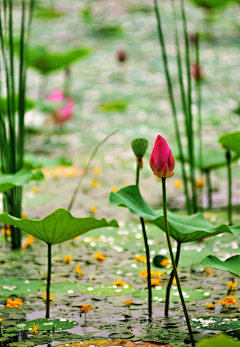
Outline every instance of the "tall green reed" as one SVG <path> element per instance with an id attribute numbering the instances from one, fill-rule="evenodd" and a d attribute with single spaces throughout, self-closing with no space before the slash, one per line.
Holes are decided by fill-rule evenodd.
<path id="1" fill-rule="evenodd" d="M 177 22 L 177 17 L 174 0 L 172 0 L 174 35 L 176 51 L 176 58 L 178 74 L 178 81 L 181 97 L 181 106 L 184 119 L 185 135 L 187 139 L 187 156 L 190 164 L 189 177 L 186 171 L 185 164 L 186 160 L 184 153 L 179 123 L 179 117 L 174 93 L 173 84 L 168 62 L 169 60 L 166 47 L 164 33 L 162 27 L 162 21 L 160 9 L 157 0 L 154 0 L 154 5 L 157 22 L 157 28 L 162 55 L 164 70 L 168 87 L 168 91 L 173 117 L 174 118 L 175 132 L 178 148 L 184 186 L 184 190 L 186 201 L 186 205 L 188 214 L 197 212 L 197 198 L 195 186 L 196 176 L 195 149 L 194 132 L 192 108 L 192 84 L 191 75 L 190 52 L 187 23 L 184 0 L 180 0 L 180 8 L 182 24 L 182 34 L 184 50 L 184 54 L 182 57 L 180 46 L 179 32 Z M 186 78 L 186 87 L 184 81 L 184 73 Z M 190 181 L 190 192 L 189 189 L 188 181 Z"/>
<path id="2" fill-rule="evenodd" d="M 0 88 L 0 147 L 1 169 L 2 173 L 9 174 L 13 174 L 20 170 L 23 166 L 24 144 L 24 136 L 25 130 L 24 126 L 25 108 L 26 83 L 27 61 L 27 51 L 34 5 L 35 0 L 22 0 L 19 5 L 21 12 L 20 27 L 16 26 L 16 14 L 14 9 L 12 0 L 4 0 L 0 2 L 0 10 L 1 14 L 0 21 L 0 43 L 1 47 L 0 60 L 0 71 L 1 75 Z M 15 187 L 4 194 L 3 201 L 3 207 L 5 211 L 14 216 L 21 217 L 22 203 L 22 187 Z M 21 232 L 18 228 L 11 227 L 11 239 L 12 249 L 17 249 L 21 247 Z M 5 115 L 2 103 L 2 97 L 7 97 L 7 112 Z M 15 50 L 19 50 L 19 61 L 15 60 Z M 16 40 L 16 35 L 20 35 L 20 39 Z"/>

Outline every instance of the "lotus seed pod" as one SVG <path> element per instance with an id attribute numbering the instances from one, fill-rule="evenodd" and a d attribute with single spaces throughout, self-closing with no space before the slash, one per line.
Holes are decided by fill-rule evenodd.
<path id="1" fill-rule="evenodd" d="M 136 157 L 140 157 L 142 158 L 145 154 L 147 150 L 148 146 L 148 142 L 147 140 L 143 138 L 139 138 L 132 141 L 132 149 Z"/>

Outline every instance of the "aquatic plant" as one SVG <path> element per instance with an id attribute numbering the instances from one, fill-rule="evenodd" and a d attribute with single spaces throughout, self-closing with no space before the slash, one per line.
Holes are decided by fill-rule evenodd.
<path id="1" fill-rule="evenodd" d="M 7 0 L 0 3 L 0 10 L 1 14 L 0 19 L 1 61 L 1 70 L 3 75 L 1 79 L 0 102 L 6 94 L 6 112 L 3 112 L 3 106 L 0 107 L 0 149 L 1 169 L 3 174 L 13 175 L 23 168 L 24 143 L 25 133 L 25 124 L 24 124 L 26 105 L 26 80 L 28 52 L 28 44 L 32 19 L 35 0 L 26 1 L 22 0 L 20 4 L 21 14 L 20 28 L 16 26 L 13 17 L 13 1 Z M 16 185 L 11 189 L 4 192 L 3 206 L 5 211 L 16 217 L 21 217 L 22 207 L 22 189 L 21 185 Z M 11 231 L 11 243 L 12 249 L 17 249 L 21 247 L 21 230 L 12 226 Z M 18 44 L 16 45 L 15 33 L 20 29 L 20 38 Z M 18 52 L 19 59 L 17 62 L 14 58 L 15 52 Z"/>
<path id="2" fill-rule="evenodd" d="M 98 220 L 92 217 L 80 218 L 76 218 L 71 215 L 70 212 L 64 209 L 58 209 L 41 220 L 29 219 L 18 219 L 6 213 L 6 212 L 0 215 L 0 222 L 3 223 L 12 225 L 21 229 L 33 236 L 41 240 L 47 244 L 47 257 L 48 261 L 47 270 L 46 302 L 46 318 L 48 319 L 50 315 L 50 289 L 51 279 L 52 257 L 52 245 L 58 244 L 70 240 L 91 230 L 103 227 L 119 227 L 115 219 L 108 222 L 104 219 Z"/>
<path id="3" fill-rule="evenodd" d="M 152 288 L 151 279 L 151 271 L 150 258 L 150 254 L 147 235 L 144 219 L 140 216 L 140 222 L 142 230 L 143 236 L 146 255 L 147 273 L 148 295 L 148 315 L 150 320 L 152 317 L 152 293 L 151 286 Z M 139 138 L 132 141 L 132 149 L 135 155 L 137 160 L 136 165 L 136 185 L 139 186 L 140 175 L 140 171 L 143 167 L 143 158 L 146 153 L 148 146 L 148 142 L 147 140 L 143 138 Z"/>

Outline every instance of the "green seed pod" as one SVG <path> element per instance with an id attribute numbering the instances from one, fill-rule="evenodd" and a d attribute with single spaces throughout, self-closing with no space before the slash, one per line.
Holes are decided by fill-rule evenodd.
<path id="1" fill-rule="evenodd" d="M 136 157 L 143 157 L 145 154 L 147 150 L 148 146 L 148 142 L 147 140 L 143 138 L 139 138 L 132 141 L 132 149 Z"/>

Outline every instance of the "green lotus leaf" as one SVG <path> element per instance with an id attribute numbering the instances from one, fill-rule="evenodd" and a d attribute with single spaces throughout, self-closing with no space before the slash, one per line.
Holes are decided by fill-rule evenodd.
<path id="1" fill-rule="evenodd" d="M 240 327 L 240 323 L 239 319 L 231 317 L 232 318 L 224 317 L 209 316 L 205 317 L 199 317 L 193 318 L 191 319 L 191 323 L 192 327 L 197 329 L 212 330 L 221 330 L 223 331 L 233 329 L 239 329 Z M 232 346 L 227 344 L 222 345 L 216 345 L 217 346 Z M 209 343 L 209 347 L 216 346 L 214 345 Z"/>
<path id="2" fill-rule="evenodd" d="M 232 2 L 230 1 L 232 0 L 191 0 L 196 6 L 208 9 L 223 8 Z"/>
<path id="3" fill-rule="evenodd" d="M 219 143 L 221 143 L 223 147 L 236 152 L 239 153 L 240 153 L 240 131 L 235 131 L 237 132 L 230 133 L 223 135 L 219 138 Z"/>
<path id="4" fill-rule="evenodd" d="M 54 8 L 50 7 L 37 6 L 37 7 L 34 13 L 34 17 L 37 18 L 49 20 L 54 19 L 58 19 L 64 16 L 64 13 Z"/>
<path id="5" fill-rule="evenodd" d="M 96 297 L 97 296 L 103 296 L 110 297 L 127 295 L 132 294 L 134 291 L 135 293 L 137 289 L 131 286 L 126 286 L 127 288 L 114 286 L 110 284 L 104 284 L 100 285 L 93 285 L 85 286 L 81 288 L 81 293 L 91 295 Z"/>
<path id="6" fill-rule="evenodd" d="M 197 347 L 219 347 L 223 346 L 230 347 L 240 347 L 240 341 L 235 341 L 230 337 L 225 334 L 221 333 L 213 337 L 207 338 L 200 341 L 197 345 Z M 222 323 L 221 321 L 220 323 L 218 319 L 218 321 L 221 325 Z M 229 326 L 232 327 L 232 325 Z M 204 327 L 203 328 L 204 330 Z"/>
<path id="7" fill-rule="evenodd" d="M 218 169 L 226 166 L 227 165 L 226 154 L 226 150 L 220 148 L 218 151 L 205 151 L 203 152 L 202 165 L 202 170 L 205 171 L 209 171 Z M 232 153 L 231 156 L 231 163 L 235 162 L 239 159 L 240 155 L 239 153 Z M 191 162 L 190 161 L 188 156 L 184 156 L 184 161 L 189 164 Z M 176 160 L 180 161 L 180 159 L 178 155 L 174 156 Z M 196 167 L 200 168 L 198 164 L 200 163 L 196 162 Z"/>
<path id="8" fill-rule="evenodd" d="M 233 233 L 227 225 L 216 226 L 211 223 L 200 213 L 189 216 L 178 216 L 168 210 L 168 224 L 171 237 L 177 241 L 186 243 L 187 242 L 195 241 L 222 233 Z M 134 185 L 123 188 L 115 193 L 111 192 L 110 197 L 110 204 L 113 206 L 127 207 L 130 211 L 133 214 L 149 220 L 159 228 L 164 231 L 164 220 L 162 211 L 154 211 L 147 205 L 140 192 L 138 186 Z M 240 232 L 240 226 L 234 228 Z"/>
<path id="9" fill-rule="evenodd" d="M 227 271 L 233 274 L 238 277 L 240 277 L 240 255 L 236 255 L 229 258 L 224 261 L 222 261 L 216 257 L 211 255 L 207 256 L 209 257 L 204 258 L 201 262 L 202 265 L 213 268 L 217 270 Z"/>
<path id="10" fill-rule="evenodd" d="M 117 100 L 107 103 L 103 103 L 99 105 L 101 111 L 104 112 L 125 112 L 127 108 L 129 102 L 126 100 Z"/>
<path id="11" fill-rule="evenodd" d="M 46 47 L 42 46 L 38 46 L 34 47 L 29 47 L 28 53 L 29 57 L 29 66 L 37 70 L 43 74 L 48 74 L 58 70 L 60 70 L 73 64 L 73 63 L 82 59 L 89 55 L 91 51 L 91 49 L 84 47 L 75 48 L 70 50 L 66 52 L 52 52 L 48 51 Z"/>
<path id="12" fill-rule="evenodd" d="M 74 321 L 65 319 L 51 319 L 40 318 L 33 320 L 29 321 L 21 322 L 16 325 L 16 328 L 20 330 L 28 330 L 26 331 L 33 329 L 33 325 L 38 325 L 38 330 L 41 331 L 49 331 L 53 330 L 53 326 L 55 331 L 60 330 L 67 330 L 75 327 L 79 324 L 78 323 Z"/>
<path id="13" fill-rule="evenodd" d="M 182 288 L 184 298 L 185 302 L 188 302 L 207 299 L 211 296 L 209 292 L 203 290 L 197 289 L 194 290 L 190 289 Z M 166 287 L 161 287 L 161 286 L 152 289 L 152 299 L 154 303 L 156 301 L 164 303 L 166 302 Z M 146 300 L 148 297 L 148 290 L 140 290 L 135 292 L 131 295 L 135 298 L 137 298 Z M 176 287 L 171 289 L 170 303 L 171 302 L 181 302 L 180 299 L 178 290 Z"/>
<path id="14" fill-rule="evenodd" d="M 43 157 L 35 155 L 31 153 L 28 153 L 24 155 L 24 168 L 30 170 L 45 167 L 52 167 L 61 165 L 66 166 L 70 166 L 72 165 L 72 161 L 69 159 L 62 157 L 57 158 Z"/>
<path id="15" fill-rule="evenodd" d="M 39 181 L 44 180 L 44 177 L 41 171 L 36 171 L 38 172 L 33 173 L 25 169 L 22 169 L 14 174 L 1 174 L 0 177 L 0 193 L 3 193 L 15 187 L 16 186 L 22 186 L 28 183 L 32 180 Z"/>
<path id="16" fill-rule="evenodd" d="M 52 245 L 64 242 L 70 240 L 87 232 L 94 229 L 105 227 L 118 227 L 118 224 L 116 220 L 112 220 L 108 222 L 107 220 L 103 218 L 100 220 L 95 219 L 94 217 L 76 218 L 72 216 L 70 212 L 61 208 L 56 210 L 52 213 L 41 220 L 27 219 L 19 219 L 15 217 L 8 215 L 5 211 L 5 213 L 0 214 L 0 223 L 9 224 L 14 226 L 22 230 L 47 243 Z"/>

